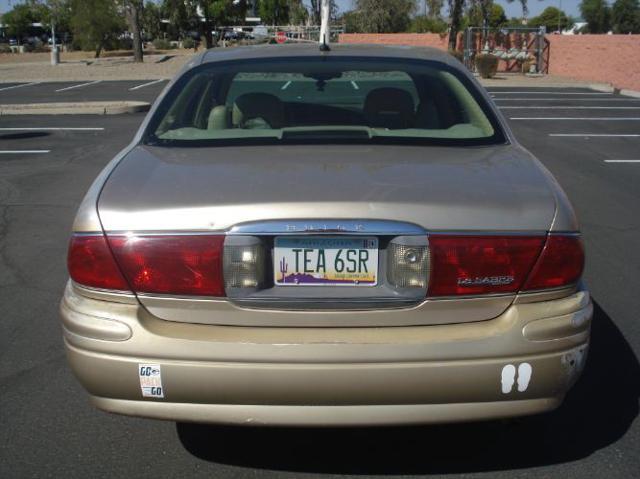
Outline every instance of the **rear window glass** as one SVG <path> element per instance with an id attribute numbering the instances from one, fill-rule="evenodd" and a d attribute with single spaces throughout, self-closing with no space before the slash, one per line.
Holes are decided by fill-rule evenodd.
<path id="1" fill-rule="evenodd" d="M 443 64 L 431 62 L 319 57 L 269 61 L 263 60 L 206 64 L 189 72 L 175 84 L 158 109 L 147 130 L 146 142 L 161 145 L 196 145 L 205 144 L 319 141 L 364 142 L 471 144 L 485 144 L 505 141 L 497 122 L 489 107 L 468 80 Z"/>

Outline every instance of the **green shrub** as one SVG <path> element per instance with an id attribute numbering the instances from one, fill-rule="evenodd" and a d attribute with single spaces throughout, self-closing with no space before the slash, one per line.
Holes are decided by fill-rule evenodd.
<path id="1" fill-rule="evenodd" d="M 449 54 L 450 54 L 457 59 L 462 63 L 464 62 L 464 53 L 457 50 L 448 50 Z"/>
<path id="2" fill-rule="evenodd" d="M 170 41 L 161 38 L 157 38 L 152 42 L 155 50 L 168 50 L 172 48 Z"/>
<path id="3" fill-rule="evenodd" d="M 476 56 L 475 62 L 477 70 L 482 78 L 490 78 L 494 77 L 497 71 L 498 67 L 499 59 L 495 55 L 489 54 L 480 54 Z"/>
<path id="4" fill-rule="evenodd" d="M 12 51 L 11 47 L 7 44 L 0 44 L 0 53 L 12 53 Z"/>
<path id="5" fill-rule="evenodd" d="M 182 40 L 182 44 L 183 48 L 187 49 L 191 49 L 195 47 L 195 42 L 193 38 L 189 37 L 186 38 Z"/>

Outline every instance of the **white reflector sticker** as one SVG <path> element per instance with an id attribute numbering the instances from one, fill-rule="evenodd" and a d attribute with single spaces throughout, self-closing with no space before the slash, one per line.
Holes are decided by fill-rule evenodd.
<path id="1" fill-rule="evenodd" d="M 138 369 L 141 389 L 143 398 L 144 397 L 164 398 L 161 376 L 161 366 L 158 364 L 139 364 Z"/>

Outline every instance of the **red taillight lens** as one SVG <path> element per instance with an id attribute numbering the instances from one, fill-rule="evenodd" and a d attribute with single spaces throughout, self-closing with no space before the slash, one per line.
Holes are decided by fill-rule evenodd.
<path id="1" fill-rule="evenodd" d="M 522 286 L 540 254 L 546 237 L 516 236 L 445 236 L 436 235 L 428 237 L 431 257 L 431 272 L 428 292 L 428 296 L 451 296 L 517 292 Z"/>
<path id="2" fill-rule="evenodd" d="M 129 286 L 120 271 L 108 246 L 106 238 L 102 235 L 76 235 L 71 238 L 68 253 L 68 269 L 72 280 L 81 285 L 94 288 L 125 291 L 130 290 Z"/>
<path id="3" fill-rule="evenodd" d="M 222 269 L 222 253 L 224 236 L 214 235 L 159 235 L 157 236 L 109 236 L 108 241 L 119 265 L 135 292 L 142 293 L 211 296 L 225 296 Z"/>
<path id="4" fill-rule="evenodd" d="M 584 266 L 584 251 L 581 239 L 577 236 L 550 235 L 539 259 L 524 286 L 523 290 L 536 290 L 560 287 L 570 285 L 577 282 L 582 274 Z"/>

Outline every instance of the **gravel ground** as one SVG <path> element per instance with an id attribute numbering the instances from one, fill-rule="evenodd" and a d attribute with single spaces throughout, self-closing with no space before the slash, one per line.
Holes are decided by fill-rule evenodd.
<path id="1" fill-rule="evenodd" d="M 172 78 L 179 69 L 194 55 L 192 50 L 170 51 L 166 55 L 146 54 L 144 63 L 140 64 L 133 62 L 132 57 L 111 57 L 95 59 L 83 52 L 63 53 L 60 64 L 56 66 L 50 65 L 49 54 L 43 53 L 0 55 L 0 82 L 49 81 L 136 80 Z"/>
<path id="2" fill-rule="evenodd" d="M 50 66 L 49 53 L 9 54 L 0 54 L 0 83 L 7 82 L 58 81 L 126 80 L 171 79 L 194 54 L 192 50 L 171 50 L 164 55 L 156 54 L 146 54 L 144 64 L 133 63 L 132 57 L 122 56 L 124 52 L 107 52 L 108 57 L 97 59 L 92 58 L 93 54 L 89 52 L 80 52 L 62 53 L 60 65 Z M 482 85 L 494 87 L 588 87 L 590 83 L 552 75 L 540 77 L 527 77 L 517 74 L 503 74 L 489 80 L 481 80 Z"/>

